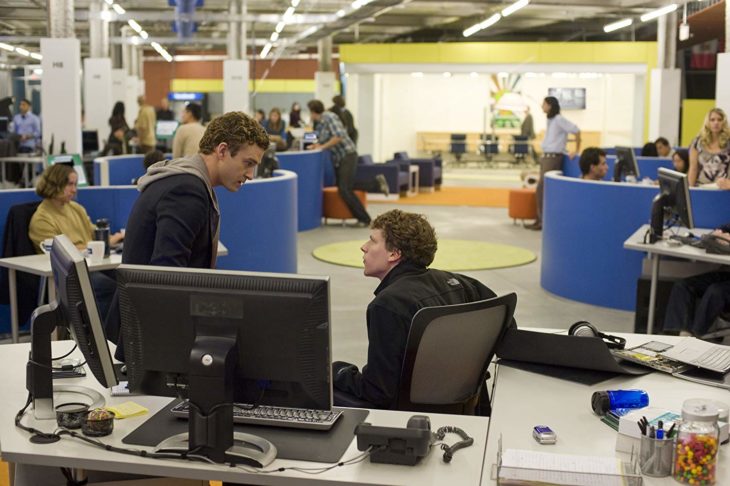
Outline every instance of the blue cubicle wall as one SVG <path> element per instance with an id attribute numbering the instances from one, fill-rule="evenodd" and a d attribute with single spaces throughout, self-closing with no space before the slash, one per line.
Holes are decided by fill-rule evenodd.
<path id="1" fill-rule="evenodd" d="M 144 154 L 127 155 L 100 157 L 94 159 L 94 186 L 113 186 L 128 185 L 145 173 L 143 164 Z"/>
<path id="2" fill-rule="evenodd" d="M 563 297 L 595 305 L 633 311 L 635 307 L 636 283 L 641 274 L 642 253 L 623 249 L 623 242 L 642 225 L 649 223 L 651 202 L 658 192 L 657 186 L 606 182 L 596 182 L 563 176 L 558 171 L 546 174 L 541 270 L 541 286 L 547 290 Z M 730 222 L 730 192 L 705 189 L 691 189 L 695 227 L 712 228 Z"/>
<path id="3" fill-rule="evenodd" d="M 645 157 L 637 156 L 636 158 L 639 169 L 641 179 L 648 177 L 653 180 L 656 180 L 658 176 L 658 169 L 662 167 L 674 170 L 671 158 L 651 157 Z M 565 154 L 563 161 L 562 171 L 565 176 L 580 178 L 581 173 L 578 161 L 581 158 L 577 155 L 571 159 Z M 606 158 L 608 169 L 607 173 L 603 180 L 609 181 L 613 180 L 613 172 L 616 159 L 615 155 L 608 155 Z"/>
<path id="4" fill-rule="evenodd" d="M 331 165 L 327 151 L 314 150 L 310 151 L 282 152 L 276 154 L 279 161 L 280 168 L 297 173 L 297 188 L 298 230 L 303 231 L 313 229 L 321 226 L 322 216 L 323 194 L 325 165 Z"/>

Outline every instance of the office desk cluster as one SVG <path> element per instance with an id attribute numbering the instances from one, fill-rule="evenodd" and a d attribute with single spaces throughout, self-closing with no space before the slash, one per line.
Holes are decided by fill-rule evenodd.
<path id="1" fill-rule="evenodd" d="M 590 396 L 595 390 L 638 388 L 648 391 L 651 406 L 680 410 L 684 400 L 690 398 L 707 398 L 728 402 L 730 397 L 728 390 L 706 386 L 655 373 L 638 377 L 621 376 L 590 386 L 519 370 L 505 366 L 497 366 L 492 396 L 493 408 L 492 418 L 430 414 L 433 429 L 446 425 L 458 426 L 474 438 L 474 445 L 457 452 L 450 464 L 442 462 L 440 450 L 434 450 L 419 464 L 412 467 L 371 463 L 367 460 L 314 475 L 292 470 L 268 474 L 258 474 L 226 466 L 173 460 L 165 461 L 120 454 L 99 449 L 74 439 L 63 438 L 60 445 L 40 445 L 29 442 L 27 433 L 14 426 L 13 417 L 26 401 L 24 369 L 28 350 L 28 344 L 3 345 L 0 361 L 4 391 L 0 396 L 0 449 L 2 459 L 11 463 L 76 468 L 201 480 L 209 479 L 260 485 L 301 485 L 316 484 L 339 485 L 493 485 L 492 466 L 496 461 L 500 438 L 504 448 L 582 455 L 607 456 L 628 459 L 625 454 L 615 452 L 616 432 L 600 421 L 591 411 Z M 169 402 L 168 398 L 146 396 L 110 397 L 108 391 L 103 391 L 108 404 L 118 404 L 130 399 L 150 409 L 148 415 L 116 421 L 114 433 L 103 440 L 107 443 L 123 447 L 122 439 Z M 375 425 L 404 427 L 412 412 L 371 410 L 367 421 Z M 531 432 L 534 425 L 549 425 L 558 435 L 557 445 L 541 445 L 533 440 Z M 718 484 L 730 484 L 730 445 L 723 445 L 720 450 Z M 317 467 L 325 464 L 277 459 L 268 469 L 287 467 Z M 31 413 L 26 413 L 23 423 L 50 431 L 56 426 L 54 421 L 34 421 Z M 645 335 L 625 334 L 629 346 L 640 344 L 650 339 Z M 675 484 L 671 478 L 645 478 L 644 485 Z M 71 341 L 54 342 L 54 356 L 70 349 Z M 360 454 L 353 439 L 342 460 L 352 459 Z M 89 376 L 71 380 L 99 390 L 97 382 Z M 662 336 L 662 340 L 669 342 L 676 338 Z"/>

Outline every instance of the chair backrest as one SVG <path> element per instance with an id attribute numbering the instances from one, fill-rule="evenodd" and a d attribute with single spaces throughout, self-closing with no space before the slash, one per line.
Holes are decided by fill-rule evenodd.
<path id="1" fill-rule="evenodd" d="M 465 142 L 466 140 L 466 134 L 462 134 L 452 133 L 450 136 L 451 142 Z"/>
<path id="2" fill-rule="evenodd" d="M 414 316 L 409 334 L 401 376 L 399 394 L 396 408 L 400 410 L 419 411 L 438 413 L 474 414 L 481 389 L 487 376 L 487 371 L 496 349 L 512 320 L 516 302 L 516 294 L 512 293 L 505 296 L 463 304 L 422 308 Z"/>
<path id="3" fill-rule="evenodd" d="M 363 155 L 358 156 L 358 164 L 363 165 L 373 165 L 374 163 L 371 155 L 367 154 Z"/>
<path id="4" fill-rule="evenodd" d="M 394 155 L 394 160 L 409 160 L 410 158 L 407 152 L 403 151 L 401 152 L 395 152 Z"/>
<path id="5" fill-rule="evenodd" d="M 453 134 L 453 132 L 450 136 L 450 153 L 466 153 L 466 134 Z"/>

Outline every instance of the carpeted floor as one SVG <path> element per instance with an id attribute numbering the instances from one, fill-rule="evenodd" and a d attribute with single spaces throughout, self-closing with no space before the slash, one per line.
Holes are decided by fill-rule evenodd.
<path id="1" fill-rule="evenodd" d="M 435 259 L 431 267 L 449 271 L 464 271 L 503 268 L 527 264 L 536 260 L 536 255 L 529 250 L 509 245 L 495 244 L 476 241 L 443 239 L 438 241 L 438 248 Z M 313 249 L 313 257 L 331 264 L 363 268 L 361 246 L 363 240 L 327 244 Z"/>
<path id="2" fill-rule="evenodd" d="M 406 197 L 402 197 L 395 203 L 399 205 L 431 205 L 454 206 L 500 207 L 508 207 L 508 198 L 509 188 L 490 188 L 468 187 L 452 187 L 442 186 L 441 190 L 430 193 L 420 193 L 414 196 Z M 380 201 L 367 201 L 370 203 L 375 203 Z"/>

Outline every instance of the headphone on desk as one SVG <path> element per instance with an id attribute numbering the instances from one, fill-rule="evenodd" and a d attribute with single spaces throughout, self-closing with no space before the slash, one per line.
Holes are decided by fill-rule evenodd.
<path id="1" fill-rule="evenodd" d="M 579 321 L 570 326 L 569 331 L 568 330 L 569 335 L 583 337 L 597 337 L 602 339 L 609 349 L 624 349 L 627 340 L 621 337 L 606 334 L 601 332 L 588 321 Z"/>

